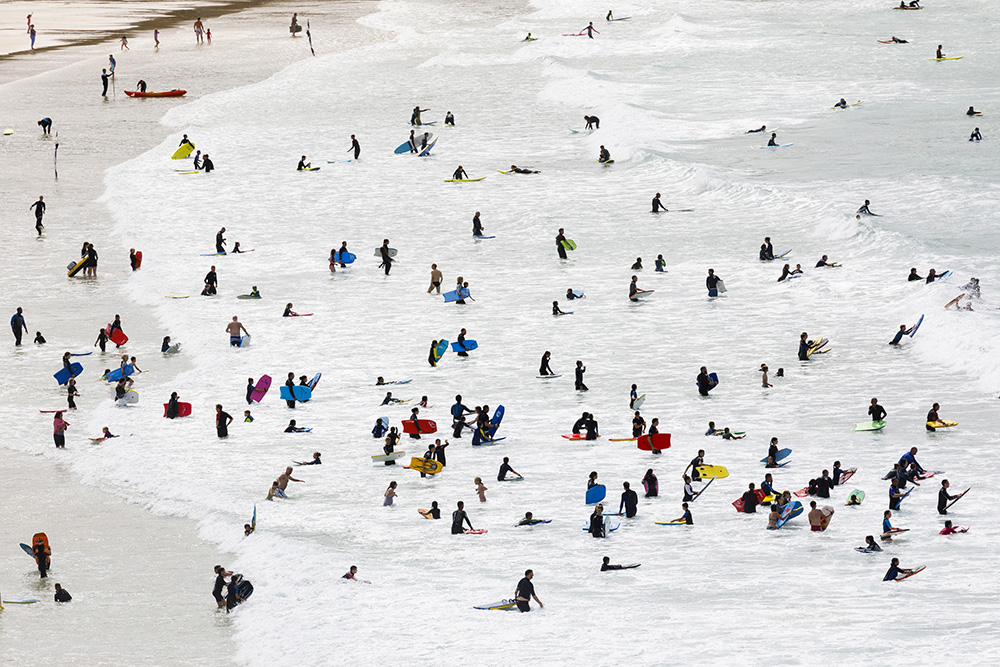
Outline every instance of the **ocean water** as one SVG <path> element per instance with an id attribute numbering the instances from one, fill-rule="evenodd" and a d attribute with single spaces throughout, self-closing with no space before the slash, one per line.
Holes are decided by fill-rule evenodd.
<path id="1" fill-rule="evenodd" d="M 125 411 L 106 401 L 75 417 L 88 432 L 105 425 L 135 435 L 74 458 L 71 469 L 159 512 L 191 518 L 257 588 L 233 619 L 241 664 L 372 664 L 394 659 L 425 664 L 484 662 L 574 663 L 592 658 L 595 640 L 615 662 L 843 663 L 894 658 L 903 627 L 908 650 L 983 664 L 996 662 L 995 530 L 987 508 L 996 497 L 983 478 L 997 465 L 997 265 L 995 113 L 997 50 L 984 3 L 969 0 L 911 13 L 854 1 L 803 14 L 800 2 L 652 3 L 609 25 L 597 3 L 383 2 L 357 21 L 370 40 L 325 55 L 322 26 L 313 24 L 320 56 L 296 62 L 270 78 L 170 106 L 160 119 L 171 135 L 104 173 L 108 242 L 144 251 L 143 267 L 120 290 L 143 331 L 127 347 L 151 373 L 136 380 L 142 403 Z M 381 446 L 369 433 L 380 415 L 399 423 L 423 394 L 434 407 L 420 410 L 448 433 L 449 407 L 459 392 L 467 405 L 506 406 L 502 445 L 472 449 L 467 438 L 451 442 L 445 473 L 425 480 L 410 470 L 370 465 Z M 778 487 L 797 490 L 837 460 L 859 473 L 828 502 L 837 510 L 828 532 L 811 534 L 804 516 L 777 532 L 765 531 L 766 515 L 737 515 L 729 504 L 766 472 L 760 462 L 773 435 L 795 453 L 775 477 Z M 613 504 L 624 480 L 637 489 L 648 467 L 659 477 L 660 493 L 603 543 L 580 531 L 590 513 L 583 499 L 588 473 L 597 470 Z M 880 529 L 888 468 L 913 445 L 926 468 L 945 472 L 914 491 L 892 523 L 912 530 L 877 556 L 852 551 Z M 241 421 L 245 381 L 269 373 L 277 386 L 288 373 L 323 376 L 312 401 L 289 411 L 273 387 L 248 424 Z M 683 469 L 698 450 L 731 472 L 694 503 L 692 528 L 655 526 L 679 516 Z M 631 383 L 648 395 L 642 413 L 672 435 L 672 447 L 657 458 L 608 437 L 629 437 Z M 527 567 L 545 608 L 528 615 L 475 611 L 471 607 L 509 597 Z M 391 153 L 409 134 L 409 110 L 419 103 L 440 139 L 431 158 Z M 183 132 L 213 157 L 216 173 L 179 176 L 170 156 Z M 969 534 L 942 538 L 935 503 L 941 477 L 970 494 L 950 514 Z M 461 499 L 482 536 L 451 536 L 448 521 L 426 522 L 415 511 L 436 500 L 447 515 Z M 461 307 L 425 293 L 432 261 L 443 271 L 446 290 L 463 275 L 475 300 Z M 463 326 L 481 347 L 464 360 L 449 352 L 436 369 L 426 362 L 431 340 L 454 339 Z M 277 473 L 321 450 L 324 466 L 297 469 L 286 501 L 262 500 Z M 806 270 L 802 279 L 778 283 L 782 263 L 756 260 L 764 235 Z M 594 412 L 604 438 L 592 444 L 561 439 L 582 411 Z M 879 433 L 853 433 L 874 395 L 889 411 L 889 426 Z M 831 351 L 803 364 L 795 358 L 801 331 L 831 338 Z M 943 310 L 973 275 L 982 281 L 974 313 Z M 881 583 L 892 556 L 928 570 L 904 584 Z M 159 408 L 173 390 L 195 406 L 193 417 L 168 423 Z M 214 234 L 222 226 L 252 254 L 212 257 Z M 224 327 L 235 314 L 253 334 L 250 348 L 230 349 Z M 934 401 L 960 427 L 928 434 L 922 422 Z M 325 259 L 345 239 L 359 260 L 331 275 Z M 373 252 L 385 237 L 400 252 L 390 276 L 383 276 Z M 907 283 L 910 266 L 955 272 L 938 284 Z M 693 382 L 702 364 L 723 380 L 707 399 L 698 396 Z M 703 436 L 709 420 L 750 433 L 736 443 Z M 211 417 L 218 402 L 236 419 L 226 440 L 216 438 Z M 764 123 L 793 147 L 760 151 L 768 137 L 743 133 Z M 710 266 L 727 282 L 727 296 L 709 300 L 703 282 Z M 923 327 L 898 349 L 885 345 L 902 323 L 912 325 L 923 315 Z M 563 262 L 552 247 L 559 227 L 580 246 Z M 513 485 L 494 481 L 503 456 L 526 478 Z M 200 297 L 202 278 L 212 264 L 219 273 L 219 296 Z M 643 567 L 623 573 L 599 573 L 603 556 Z M 560 378 L 545 382 L 534 377 L 546 349 Z M 626 299 L 632 274 L 653 294 L 636 304 Z M 181 355 L 161 358 L 156 351 L 165 334 L 182 343 Z M 575 360 L 587 365 L 587 393 L 572 390 Z M 327 164 L 346 158 L 352 132 L 363 145 L 360 162 Z M 381 495 L 391 479 L 399 482 L 397 506 L 382 508 Z M 471 216 L 478 210 L 491 241 L 471 238 Z M 386 390 L 415 401 L 399 408 L 378 406 Z M 444 183 L 459 164 L 482 183 Z M 600 131 L 577 135 L 584 113 L 601 117 Z M 241 535 L 256 502 L 260 530 L 249 540 Z M 869 494 L 861 508 L 842 507 L 853 487 Z M 553 523 L 515 529 L 525 510 Z M 6 444 L 29 453 L 49 445 L 40 438 Z M 59 278 L 56 294 L 72 300 L 80 285 Z M 647 211 L 655 191 L 672 210 L 655 216 Z M 513 163 L 542 171 L 531 176 L 499 174 Z M 961 61 L 929 62 L 938 43 Z M 428 442 L 404 439 L 399 448 L 420 456 Z M 370 586 L 340 580 L 352 563 Z M 769 364 L 773 389 L 760 388 L 759 364 Z M 282 434 L 293 417 L 312 434 Z M 865 198 L 880 217 L 854 218 Z M 476 475 L 489 487 L 485 504 L 473 492 Z M 593 19 L 598 37 L 570 37 Z M 865 103 L 842 111 L 830 108 L 840 97 Z M 615 165 L 596 163 L 601 144 L 611 150 Z M 281 318 L 286 302 L 311 318 Z M 293 170 L 303 153 L 320 172 Z M 376 388 L 377 375 L 413 383 Z M 823 253 L 842 268 L 812 269 Z M 585 290 L 586 300 L 565 302 L 568 288 Z M 258 286 L 261 301 L 235 299 Z M 834 654 L 815 634 L 837 637 Z M 552 300 L 573 316 L 552 318 Z M 910 45 L 878 44 L 895 33 Z M 669 273 L 651 271 L 661 253 Z M 976 125 L 987 140 L 966 141 Z M 457 127 L 440 127 L 449 109 Z M 970 103 L 985 116 L 966 118 Z"/>

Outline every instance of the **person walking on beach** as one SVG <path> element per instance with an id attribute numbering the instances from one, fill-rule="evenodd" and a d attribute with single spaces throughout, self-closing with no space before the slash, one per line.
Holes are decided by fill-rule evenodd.
<path id="1" fill-rule="evenodd" d="M 154 49 L 158 51 L 159 45 L 159 31 L 158 29 L 154 29 Z"/>
<path id="2" fill-rule="evenodd" d="M 15 314 L 12 317 L 10 323 L 15 339 L 15 346 L 20 346 L 23 333 L 28 331 L 24 318 L 22 308 L 18 307 Z"/>
<path id="3" fill-rule="evenodd" d="M 29 25 L 29 31 L 31 46 L 31 50 L 34 50 L 34 46 L 36 37 L 36 33 L 34 25 Z"/>
<path id="4" fill-rule="evenodd" d="M 102 69 L 102 74 L 101 76 L 103 89 L 102 92 L 102 97 L 106 97 L 108 88 L 109 80 L 113 75 L 113 69 L 110 75 L 106 69 Z"/>
<path id="5" fill-rule="evenodd" d="M 216 425 L 218 437 L 223 438 L 228 437 L 228 426 L 232 423 L 233 419 L 229 414 L 224 411 L 221 404 L 216 404 Z"/>
<path id="6" fill-rule="evenodd" d="M 42 223 L 43 216 L 45 212 L 46 206 L 44 201 L 44 197 L 40 195 L 38 201 L 29 206 L 29 209 L 34 209 L 36 221 L 35 227 L 40 237 L 45 226 Z"/>
<path id="7" fill-rule="evenodd" d="M 352 144 L 348 151 L 349 152 L 354 151 L 354 160 L 358 160 L 360 155 L 361 149 L 360 145 L 356 138 L 355 134 L 351 134 L 351 140 Z"/>
<path id="8" fill-rule="evenodd" d="M 199 16 L 193 24 L 194 31 L 196 36 L 196 44 L 203 44 L 203 40 L 204 26 Z"/>
<path id="9" fill-rule="evenodd" d="M 123 50 L 130 50 L 128 46 L 127 36 L 125 35 L 124 34 L 120 40 L 120 51 Z"/>

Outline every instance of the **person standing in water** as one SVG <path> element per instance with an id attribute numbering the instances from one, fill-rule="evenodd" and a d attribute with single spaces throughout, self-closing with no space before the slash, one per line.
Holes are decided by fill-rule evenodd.
<path id="1" fill-rule="evenodd" d="M 233 419 L 229 414 L 224 411 L 221 404 L 216 404 L 216 422 L 217 434 L 219 438 L 224 438 L 228 436 L 228 426 L 232 423 Z"/>
<path id="2" fill-rule="evenodd" d="M 484 227 L 482 225 L 480 217 L 480 212 L 476 211 L 473 218 L 473 236 L 482 236 L 484 231 Z"/>
<path id="3" fill-rule="evenodd" d="M 870 406 L 868 410 L 869 415 L 874 422 L 883 421 L 887 415 L 886 410 L 878 403 L 878 399 L 873 397 L 870 402 Z"/>
<path id="4" fill-rule="evenodd" d="M 250 334 L 238 320 L 238 316 L 233 316 L 232 321 L 227 325 L 226 329 L 230 336 L 230 345 L 237 347 L 241 346 L 241 332 L 246 334 L 248 337 Z"/>
<path id="5" fill-rule="evenodd" d="M 658 191 L 654 197 L 652 201 L 652 212 L 657 213 L 661 211 L 667 212 L 669 210 L 664 206 L 662 204 L 661 199 L 661 195 Z"/>
<path id="6" fill-rule="evenodd" d="M 464 509 L 464 501 L 457 501 L 457 508 L 452 514 L 451 534 L 464 534 L 463 522 L 464 523 L 468 524 L 469 530 L 473 530 L 473 527 L 467 513 Z"/>
<path id="7" fill-rule="evenodd" d="M 354 161 L 358 160 L 360 155 L 361 149 L 360 144 L 353 133 L 351 136 L 351 146 L 347 152 L 353 151 L 354 155 Z"/>
<path id="8" fill-rule="evenodd" d="M 390 255 L 389 239 L 384 239 L 382 245 L 379 250 L 382 262 L 379 266 L 379 268 L 383 268 L 386 276 L 388 276 L 391 270 L 391 266 L 394 261 Z"/>
<path id="9" fill-rule="evenodd" d="M 576 363 L 575 376 L 575 389 L 578 391 L 587 391 L 590 389 L 584 384 L 583 377 L 587 369 L 579 359 Z"/>
<path id="10" fill-rule="evenodd" d="M 533 570 L 527 569 L 523 577 L 519 582 L 515 590 L 515 601 L 520 612 L 530 612 L 530 599 L 538 603 L 539 607 L 543 608 L 544 606 L 535 594 L 534 587 L 531 581 L 533 577 Z"/>
<path id="11" fill-rule="evenodd" d="M 558 233 L 555 239 L 559 258 L 565 260 L 567 259 L 566 249 L 564 244 L 567 240 L 564 234 L 564 228 L 559 228 Z"/>
<path id="12" fill-rule="evenodd" d="M 197 17 L 196 21 L 194 22 L 193 27 L 196 37 L 196 44 L 202 44 L 205 42 L 203 40 L 204 26 L 200 17 Z"/>
<path id="13" fill-rule="evenodd" d="M 101 77 L 103 89 L 102 92 L 102 97 L 107 97 L 107 92 L 110 78 L 114 76 L 113 70 L 109 75 L 107 69 L 102 69 L 102 73 Z"/>
<path id="14" fill-rule="evenodd" d="M 708 275 L 706 279 L 706 285 L 709 297 L 718 297 L 718 286 L 721 280 L 721 278 L 715 275 L 714 269 L 710 268 L 708 270 Z"/>
<path id="15" fill-rule="evenodd" d="M 464 169 L 462 165 L 459 165 L 452 175 L 452 180 L 466 180 L 469 178 L 467 173 Z"/>
<path id="16" fill-rule="evenodd" d="M 22 308 L 18 307 L 15 314 L 11 318 L 10 323 L 13 334 L 15 338 L 15 346 L 20 346 L 21 344 L 23 333 L 27 333 L 28 331 L 23 314 Z"/>
<path id="17" fill-rule="evenodd" d="M 601 34 L 593 27 L 593 22 L 589 22 L 588 26 L 584 28 L 581 34 L 586 33 L 589 38 L 593 39 L 593 33 Z"/>
<path id="18" fill-rule="evenodd" d="M 42 223 L 43 216 L 45 212 L 46 206 L 44 201 L 44 197 L 40 195 L 38 201 L 34 202 L 28 209 L 34 209 L 34 213 L 36 220 L 35 227 L 39 236 L 41 236 L 44 226 Z"/>
<path id="19" fill-rule="evenodd" d="M 611 162 L 611 155 L 608 149 L 606 149 L 604 145 L 600 145 L 600 153 L 598 161 L 605 164 Z"/>
<path id="20" fill-rule="evenodd" d="M 436 289 L 437 294 L 441 294 L 440 288 L 443 281 L 443 273 L 437 268 L 437 264 L 433 263 L 431 266 L 431 272 L 430 285 L 426 293 L 430 293 Z"/>

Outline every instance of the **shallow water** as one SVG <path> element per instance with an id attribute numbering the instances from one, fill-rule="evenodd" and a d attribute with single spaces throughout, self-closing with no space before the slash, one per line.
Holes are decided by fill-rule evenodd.
<path id="1" fill-rule="evenodd" d="M 905 617 L 908 647 L 984 663 L 995 661 L 994 529 L 987 522 L 990 493 L 979 471 L 996 466 L 997 398 L 996 231 L 991 223 L 997 172 L 989 119 L 997 52 L 977 2 L 905 13 L 851 1 L 808 16 L 794 3 L 658 3 L 605 26 L 603 5 L 535 2 L 529 6 L 384 2 L 359 25 L 384 40 L 293 64 L 268 80 L 172 106 L 162 119 L 172 136 L 107 172 L 105 197 L 119 246 L 144 250 L 144 269 L 129 278 L 123 296 L 149 318 L 134 340 L 154 371 L 140 380 L 141 407 L 122 412 L 105 401 L 80 420 L 137 434 L 72 462 L 85 478 L 106 470 L 121 493 L 144 498 L 153 508 L 196 518 L 258 588 L 235 618 L 241 663 L 358 662 L 400 658 L 424 664 L 461 660 L 472 650 L 488 665 L 509 661 L 501 646 L 534 663 L 575 662 L 596 635 L 614 657 L 664 664 L 699 658 L 720 662 L 844 662 L 888 657 Z M 434 479 L 369 463 L 380 447 L 368 434 L 377 416 L 405 419 L 410 407 L 378 407 L 387 388 L 401 398 L 429 396 L 434 407 L 420 412 L 446 429 L 452 396 L 461 392 L 467 405 L 506 405 L 502 446 L 472 450 L 466 438 L 449 447 L 447 470 Z M 837 510 L 829 532 L 812 535 L 803 516 L 775 534 L 764 530 L 766 515 L 736 515 L 729 504 L 766 472 L 759 462 L 772 435 L 795 453 L 776 477 L 778 487 L 798 490 L 836 459 L 860 472 L 829 501 Z M 954 492 L 975 485 L 951 516 L 971 533 L 940 538 L 935 478 L 913 493 L 892 522 L 912 531 L 877 556 L 852 551 L 879 528 L 886 495 L 882 474 L 912 445 L 926 468 L 945 471 Z M 585 534 L 584 480 L 595 469 L 615 500 L 622 481 L 638 482 L 652 466 L 662 492 L 604 543 Z M 629 434 L 628 389 L 634 381 L 648 395 L 642 414 L 673 434 L 673 447 L 657 459 L 627 443 L 578 443 L 559 438 L 583 410 L 595 412 L 605 439 Z M 248 425 L 240 422 L 246 377 L 324 374 L 313 401 L 290 412 L 271 390 Z M 731 472 L 693 505 L 694 528 L 660 527 L 651 522 L 679 517 L 681 472 L 700 447 Z M 545 610 L 530 616 L 472 611 L 471 606 L 507 597 L 529 566 Z M 391 154 L 408 133 L 409 108 L 419 103 L 441 137 L 431 159 Z M 216 173 L 177 176 L 168 157 L 183 132 L 214 157 Z M 447 521 L 428 523 L 415 512 L 435 499 L 447 513 L 462 499 L 482 536 L 450 536 Z M 476 301 L 460 307 L 424 293 L 432 261 L 440 266 L 448 289 L 461 274 Z M 481 346 L 465 361 L 449 353 L 436 369 L 425 362 L 431 339 L 453 339 L 463 326 Z M 263 502 L 268 485 L 287 463 L 323 451 L 323 467 L 297 469 L 287 502 Z M 759 263 L 756 250 L 765 235 L 807 271 L 803 278 L 779 284 L 780 263 Z M 942 309 L 973 274 L 982 280 L 983 296 L 971 314 Z M 879 433 L 853 433 L 873 395 L 889 410 L 889 426 Z M 801 364 L 795 355 L 799 332 L 830 337 L 832 352 Z M 892 555 L 928 571 L 900 585 L 880 582 Z M 159 408 L 173 390 L 195 406 L 192 419 L 166 423 Z M 227 348 L 224 326 L 235 313 L 254 336 L 248 349 Z M 253 254 L 206 258 L 219 227 Z M 954 276 L 934 286 L 904 281 L 910 266 L 955 270 Z M 936 400 L 959 428 L 928 434 L 923 416 Z M 644 259 L 639 285 L 657 292 L 636 305 L 625 298 L 635 257 Z M 344 239 L 360 259 L 332 276 L 325 258 Z M 383 276 L 372 253 L 385 237 L 401 252 L 390 276 Z M 237 418 L 226 441 L 215 438 L 210 415 L 219 401 Z M 732 443 L 702 436 L 709 420 L 748 431 L 747 439 Z M 898 349 L 885 345 L 901 323 L 911 324 L 927 315 L 917 336 Z M 560 226 L 580 245 L 565 263 L 556 258 L 552 240 Z M 742 134 L 765 123 L 794 147 L 761 152 L 767 136 Z M 702 364 L 723 381 L 706 400 L 692 386 Z M 703 285 L 708 266 L 725 278 L 728 296 L 708 300 Z M 200 298 L 201 278 L 213 263 L 219 271 L 220 296 Z M 516 485 L 494 481 L 503 455 L 527 478 Z M 601 556 L 644 565 L 627 573 L 598 573 Z M 179 357 L 162 360 L 153 352 L 165 334 L 184 344 Z M 951 63 L 928 63 L 933 41 L 967 57 Z M 572 391 L 572 368 L 578 358 L 588 366 L 586 395 Z M 534 376 L 545 349 L 561 378 L 543 383 Z M 326 164 L 344 158 L 353 132 L 364 146 L 359 163 Z M 391 479 L 400 482 L 398 506 L 383 509 L 380 494 Z M 814 639 L 817 627 L 836 630 L 838 657 Z M 250 541 L 238 532 L 257 502 L 260 529 Z M 647 203 L 658 190 L 669 208 L 695 209 L 651 216 Z M 546 527 L 513 528 L 525 511 L 555 521 Z M 593 135 L 571 134 L 587 112 L 602 117 Z M 764 630 L 773 612 L 796 620 L 777 636 Z M 491 241 L 471 239 L 471 216 L 478 209 Z M 481 183 L 444 184 L 459 163 Z M 560 37 L 596 19 L 597 39 Z M 867 197 L 881 216 L 855 221 L 854 212 Z M 869 493 L 861 508 L 842 507 L 853 487 Z M 339 581 L 352 563 L 371 587 Z M 512 163 L 543 171 L 531 176 L 498 174 Z M 759 388 L 759 364 L 771 366 L 773 389 Z M 377 376 L 415 381 L 400 387 L 374 387 Z M 617 161 L 607 168 L 594 162 L 603 143 Z M 487 504 L 475 500 L 473 477 L 489 486 Z M 866 102 L 843 112 L 829 108 L 840 97 Z M 965 141 L 974 123 L 988 136 L 980 145 Z M 281 434 L 291 417 L 312 434 Z M 321 172 L 294 172 L 303 153 Z M 280 318 L 288 301 L 309 319 Z M 583 301 L 562 301 L 567 287 L 586 291 Z M 812 269 L 824 253 L 843 268 Z M 912 45 L 878 45 L 894 31 Z M 963 114 L 970 103 L 988 114 L 971 122 Z M 445 110 L 454 111 L 457 127 L 439 127 Z M 400 448 L 419 456 L 424 447 L 405 438 Z M 237 301 L 253 284 L 263 300 Z M 551 318 L 553 299 L 573 316 Z M 660 252 L 670 272 L 651 271 Z M 151 465 L 136 470 L 136 446 Z M 651 633 L 645 618 L 666 621 Z M 519 43 L 529 29 L 540 41 Z"/>

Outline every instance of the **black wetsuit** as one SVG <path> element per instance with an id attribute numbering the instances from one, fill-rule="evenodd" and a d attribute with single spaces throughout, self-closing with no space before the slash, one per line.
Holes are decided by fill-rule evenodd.
<path id="1" fill-rule="evenodd" d="M 36 560 L 38 570 L 40 574 L 40 578 L 47 578 L 47 570 L 51 568 L 50 555 L 45 552 L 45 548 L 43 544 L 38 544 L 33 547 L 33 553 Z"/>
<path id="2" fill-rule="evenodd" d="M 465 339 L 465 335 L 460 333 L 457 338 L 457 343 L 458 341 L 460 349 L 457 353 L 457 356 L 464 357 L 469 357 L 468 352 L 465 351 L 465 347 L 464 343 Z"/>
<path id="3" fill-rule="evenodd" d="M 170 398 L 168 404 L 166 412 L 165 417 L 171 419 L 177 418 L 179 413 L 179 409 L 178 400 L 175 398 Z"/>
<path id="4" fill-rule="evenodd" d="M 515 593 L 515 599 L 522 598 L 525 600 L 517 600 L 517 607 L 522 612 L 530 612 L 530 605 L 528 601 L 534 596 L 534 590 L 533 585 L 527 577 L 523 577 L 518 584 Z"/>
<path id="5" fill-rule="evenodd" d="M 590 534 L 595 538 L 601 538 L 605 537 L 604 519 L 603 515 L 596 513 L 591 514 L 589 529 Z"/>
<path id="6" fill-rule="evenodd" d="M 662 205 L 661 201 L 659 196 L 655 196 L 652 200 L 652 212 L 656 213 L 660 211 L 667 211 L 668 209 Z"/>
<path id="7" fill-rule="evenodd" d="M 471 411 L 463 404 L 458 402 L 452 406 L 451 411 L 453 422 L 453 437 L 458 438 L 462 438 L 462 432 L 465 426 L 465 422 L 464 415 Z"/>
<path id="8" fill-rule="evenodd" d="M 587 422 L 587 417 L 582 417 L 574 423 L 571 433 L 575 434 L 579 434 L 585 426 Z"/>
<path id="9" fill-rule="evenodd" d="M 868 413 L 871 417 L 873 421 L 882 421 L 887 416 L 887 412 L 885 410 L 881 405 L 876 404 L 869 407 Z"/>
<path id="10" fill-rule="evenodd" d="M 638 495 L 633 489 L 628 489 L 622 493 L 620 507 L 624 506 L 626 517 L 630 518 L 635 516 L 637 512 Z"/>
<path id="11" fill-rule="evenodd" d="M 204 278 L 204 282 L 207 286 L 207 290 L 209 294 L 213 295 L 217 294 L 217 275 L 215 271 L 209 271 Z"/>
<path id="12" fill-rule="evenodd" d="M 641 436 L 645 428 L 645 421 L 640 417 L 634 417 L 632 423 L 632 437 L 637 438 Z"/>
<path id="13" fill-rule="evenodd" d="M 206 156 L 203 160 L 202 168 L 207 174 L 214 170 L 214 163 Z"/>
<path id="14" fill-rule="evenodd" d="M 217 253 L 225 254 L 224 245 L 225 240 L 221 231 L 216 234 L 216 249 Z"/>
<path id="15" fill-rule="evenodd" d="M 30 208 L 34 209 L 36 220 L 36 230 L 38 231 L 38 235 L 41 235 L 43 227 L 42 221 L 46 206 L 45 201 L 40 200 L 33 203 Z"/>
<path id="16" fill-rule="evenodd" d="M 539 375 L 554 375 L 549 366 L 549 361 L 547 357 L 543 357 L 540 366 L 539 371 Z"/>
<path id="17" fill-rule="evenodd" d="M 757 495 L 753 491 L 749 490 L 742 495 L 743 507 L 743 513 L 756 513 L 756 507 L 759 502 Z"/>
<path id="18" fill-rule="evenodd" d="M 462 534 L 465 532 L 463 528 L 463 523 L 467 522 L 471 530 L 472 526 L 469 520 L 466 512 L 462 509 L 456 509 L 452 514 L 452 519 L 451 534 Z"/>
<path id="19" fill-rule="evenodd" d="M 352 144 L 351 148 L 354 153 L 354 158 L 355 160 L 359 159 L 361 148 L 359 143 L 356 139 L 352 139 Z"/>
<path id="20" fill-rule="evenodd" d="M 473 219 L 473 232 L 472 232 L 474 236 L 481 236 L 483 231 L 481 221 L 479 215 L 475 215 Z"/>
<path id="21" fill-rule="evenodd" d="M 816 495 L 821 498 L 830 498 L 830 492 L 835 485 L 832 479 L 828 476 L 822 476 L 816 480 Z"/>
<path id="22" fill-rule="evenodd" d="M 583 428 L 587 431 L 585 439 L 588 440 L 596 440 L 598 436 L 598 425 L 595 419 L 590 418 L 584 423 Z"/>
<path id="23" fill-rule="evenodd" d="M 710 389 L 711 385 L 711 381 L 707 374 L 708 373 L 699 373 L 696 379 L 698 387 L 699 394 L 703 396 L 708 396 Z"/>
<path id="24" fill-rule="evenodd" d="M 947 515 L 947 509 L 948 501 L 955 499 L 957 496 L 950 495 L 947 490 L 947 489 L 942 486 L 939 491 L 938 496 L 937 512 L 942 515 Z"/>
<path id="25" fill-rule="evenodd" d="M 293 379 L 289 379 L 285 381 L 285 386 L 289 388 L 289 393 L 292 398 L 290 399 L 286 399 L 287 406 L 290 408 L 296 408 L 296 403 L 294 391 L 295 384 Z"/>
<path id="26" fill-rule="evenodd" d="M 109 80 L 112 75 L 105 72 L 106 73 L 102 73 L 101 77 L 103 89 L 102 92 L 102 96 L 105 97 L 107 93 Z"/>
<path id="27" fill-rule="evenodd" d="M 566 239 L 563 234 L 559 234 L 556 238 L 556 242 L 558 255 L 561 259 L 567 259 L 566 250 L 563 243 Z"/>
<path id="28" fill-rule="evenodd" d="M 703 457 L 697 456 L 691 460 L 690 465 L 692 471 L 691 478 L 693 482 L 701 481 L 700 475 L 697 469 L 698 467 L 703 465 Z"/>
<path id="29" fill-rule="evenodd" d="M 706 277 L 706 286 L 710 293 L 710 295 L 712 291 L 717 292 L 717 286 L 721 279 L 719 276 L 713 274 Z"/>
<path id="30" fill-rule="evenodd" d="M 388 276 L 390 272 L 391 266 L 394 260 L 390 257 L 388 245 L 384 245 L 380 247 L 380 253 L 382 261 L 382 268 L 384 268 L 384 273 Z"/>
<path id="31" fill-rule="evenodd" d="M 577 367 L 575 370 L 575 389 L 580 390 L 588 390 L 588 387 L 583 383 L 583 378 L 585 371 L 585 367 Z"/>
<path id="32" fill-rule="evenodd" d="M 224 596 L 223 598 L 222 592 L 227 586 L 223 575 L 219 574 L 216 579 L 212 594 L 216 601 L 224 601 Z"/>
<path id="33" fill-rule="evenodd" d="M 231 419 L 231 415 L 223 411 L 217 412 L 217 433 L 220 438 L 228 436 L 228 424 Z"/>
<path id="34" fill-rule="evenodd" d="M 799 348 L 798 353 L 798 358 L 801 362 L 809 359 L 807 352 L 809 348 L 809 344 L 807 340 L 800 340 Z"/>
<path id="35" fill-rule="evenodd" d="M 68 591 L 64 588 L 60 588 L 54 595 L 54 601 L 63 603 L 71 601 L 72 597 Z"/>
<path id="36" fill-rule="evenodd" d="M 498 481 L 505 481 L 506 476 L 508 472 L 514 472 L 510 465 L 505 461 L 501 466 L 498 473 L 497 478 Z"/>

